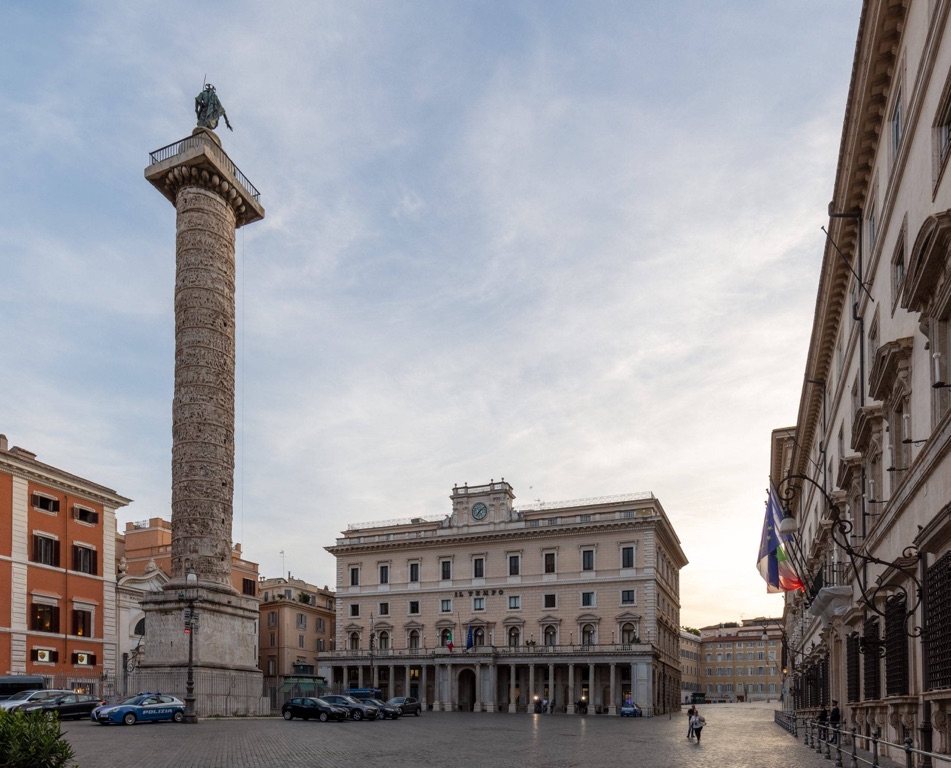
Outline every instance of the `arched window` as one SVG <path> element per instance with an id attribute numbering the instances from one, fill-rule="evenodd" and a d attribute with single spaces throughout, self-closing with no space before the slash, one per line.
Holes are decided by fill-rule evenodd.
<path id="1" fill-rule="evenodd" d="M 440 635 L 440 645 L 444 647 L 448 645 L 452 636 L 450 629 L 446 628 L 441 630 Z"/>
<path id="2" fill-rule="evenodd" d="M 595 628 L 593 624 L 585 624 L 582 628 L 582 645 L 590 645 L 595 644 L 596 636 Z"/>
<path id="3" fill-rule="evenodd" d="M 389 634 L 385 631 L 381 631 L 378 636 L 379 643 L 378 644 L 379 650 L 389 650 Z"/>
<path id="4" fill-rule="evenodd" d="M 544 629 L 544 642 L 546 646 L 555 646 L 557 641 L 557 633 L 554 625 L 547 625 Z"/>
<path id="5" fill-rule="evenodd" d="M 409 649 L 418 649 L 420 646 L 420 636 L 419 631 L 414 629 L 410 631 L 409 636 Z"/>
<path id="6" fill-rule="evenodd" d="M 484 629 L 480 627 L 474 629 L 473 634 L 473 642 L 475 647 L 480 647 L 485 645 L 485 636 Z"/>
<path id="7" fill-rule="evenodd" d="M 520 640 L 520 631 L 518 627 L 511 627 L 508 632 L 508 643 L 509 647 L 518 647 Z"/>
<path id="8" fill-rule="evenodd" d="M 133 634 L 139 636 L 145 636 L 145 616 L 137 622 L 133 631 Z"/>
<path id="9" fill-rule="evenodd" d="M 349 637 L 349 650 L 360 650 L 360 640 L 359 633 L 355 632 L 352 632 Z"/>
<path id="10" fill-rule="evenodd" d="M 621 639 L 622 643 L 629 644 L 637 642 L 637 627 L 632 623 L 625 623 L 621 629 Z"/>

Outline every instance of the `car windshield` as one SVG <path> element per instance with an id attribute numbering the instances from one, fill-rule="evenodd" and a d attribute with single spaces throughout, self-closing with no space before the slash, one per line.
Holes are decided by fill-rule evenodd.
<path id="1" fill-rule="evenodd" d="M 37 693 L 37 691 L 31 690 L 26 691 L 21 691 L 9 697 L 8 701 L 24 700 Z"/>
<path id="2" fill-rule="evenodd" d="M 343 696 L 342 698 L 352 705 L 359 705 L 361 702 L 354 698 L 349 696 Z"/>
<path id="3" fill-rule="evenodd" d="M 122 705 L 127 705 L 138 704 L 145 699 L 141 696 L 135 696 L 127 699 L 121 702 Z"/>

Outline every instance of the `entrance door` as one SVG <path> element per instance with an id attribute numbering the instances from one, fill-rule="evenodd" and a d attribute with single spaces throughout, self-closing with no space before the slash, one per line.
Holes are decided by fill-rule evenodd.
<path id="1" fill-rule="evenodd" d="M 464 669 L 459 672 L 458 679 L 458 697 L 457 706 L 460 711 L 472 711 L 475 703 L 476 686 L 475 673 L 470 669 Z"/>

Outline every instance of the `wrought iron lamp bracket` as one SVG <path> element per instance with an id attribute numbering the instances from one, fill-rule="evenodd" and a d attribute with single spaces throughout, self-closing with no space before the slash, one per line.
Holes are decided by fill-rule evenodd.
<path id="1" fill-rule="evenodd" d="M 803 474 L 792 474 L 785 477 L 776 488 L 781 497 L 785 513 L 789 516 L 789 507 L 801 491 L 801 482 L 809 483 L 823 498 L 829 511 L 830 533 L 834 542 L 849 558 L 861 596 L 859 601 L 870 611 L 884 618 L 886 612 L 877 605 L 882 590 L 886 588 L 903 593 L 905 597 L 904 631 L 908 637 L 920 637 L 923 631 L 921 626 L 910 626 L 923 596 L 923 586 L 917 572 L 921 555 L 916 545 L 910 545 L 904 548 L 901 557 L 891 562 L 855 549 L 849 541 L 854 528 L 853 523 L 842 515 L 839 506 L 813 478 Z M 914 584 L 914 594 L 909 594 L 908 588 L 900 584 L 885 585 L 880 583 L 881 576 L 875 585 L 871 586 L 863 580 L 861 564 L 875 564 L 897 571 Z"/>

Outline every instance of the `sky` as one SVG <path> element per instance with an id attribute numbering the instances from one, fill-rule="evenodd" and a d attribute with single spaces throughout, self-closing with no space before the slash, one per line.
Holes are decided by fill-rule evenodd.
<path id="1" fill-rule="evenodd" d="M 768 485 L 770 431 L 795 423 L 813 312 L 861 5 L 859 0 L 614 2 L 610 0 L 205 2 L 7 2 L 0 27 L 0 307 L 0 432 L 47 463 L 114 489 L 135 501 L 118 512 L 119 523 L 170 516 L 171 411 L 174 341 L 175 208 L 142 177 L 151 152 L 191 134 L 195 98 L 206 81 L 214 84 L 235 131 L 218 128 L 225 150 L 261 193 L 266 218 L 237 231 L 236 469 L 233 538 L 266 577 L 289 573 L 319 586 L 336 584 L 335 561 L 324 549 L 350 524 L 450 513 L 451 488 L 503 478 L 514 486 L 516 505 L 651 491 L 660 499 L 690 563 L 681 573 L 681 623 L 693 627 L 782 613 L 782 598 L 768 594 L 755 567 Z"/>

